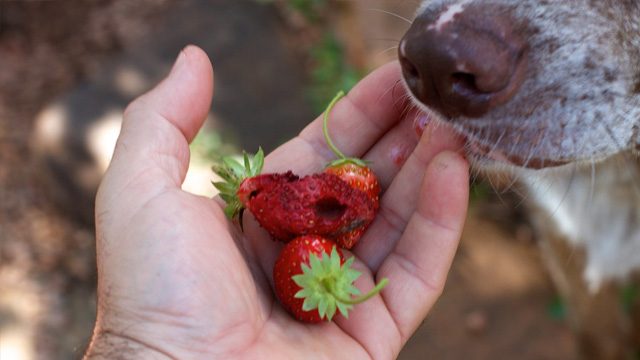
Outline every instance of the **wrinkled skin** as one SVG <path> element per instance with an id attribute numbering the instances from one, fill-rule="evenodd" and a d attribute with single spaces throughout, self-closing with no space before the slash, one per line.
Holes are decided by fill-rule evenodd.
<path id="1" fill-rule="evenodd" d="M 364 80 L 334 108 L 335 144 L 348 153 L 371 161 L 384 189 L 379 216 L 353 252 L 358 258 L 355 268 L 365 273 L 355 285 L 364 291 L 373 287 L 374 278 L 387 277 L 390 282 L 383 292 L 355 309 L 348 320 L 339 317 L 335 322 L 309 326 L 296 322 L 273 300 L 271 272 L 281 244 L 273 241 L 250 217 L 245 217 L 245 235 L 225 219 L 222 202 L 183 192 L 180 188 L 186 172 L 189 155 L 188 142 L 195 136 L 208 112 L 212 94 L 212 70 L 208 58 L 199 48 L 189 47 L 182 52 L 168 79 L 128 107 L 114 157 L 100 188 L 96 204 L 98 267 L 98 316 L 87 358 L 201 358 L 340 359 L 393 359 L 421 322 L 440 294 L 462 231 L 468 196 L 468 164 L 456 151 L 462 145 L 446 128 L 428 129 L 419 141 L 412 130 L 414 113 L 406 113 L 398 101 L 399 92 L 392 90 L 401 77 L 397 62 L 383 67 Z M 331 156 L 322 139 L 321 120 L 314 121 L 298 136 L 270 154 L 265 160 L 265 172 L 293 171 L 300 174 L 320 171 Z M 390 149 L 411 140 L 412 153 L 401 168 L 389 159 Z"/>

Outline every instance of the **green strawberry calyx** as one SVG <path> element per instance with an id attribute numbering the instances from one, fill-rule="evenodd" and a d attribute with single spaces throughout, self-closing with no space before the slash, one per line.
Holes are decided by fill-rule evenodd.
<path id="1" fill-rule="evenodd" d="M 243 162 L 242 164 L 233 157 L 223 157 L 220 162 L 214 165 L 212 169 L 222 180 L 218 182 L 212 182 L 213 185 L 219 192 L 220 197 L 227 203 L 224 212 L 229 219 L 235 219 L 241 217 L 239 216 L 244 207 L 237 195 L 239 187 L 243 180 L 259 175 L 261 173 L 264 163 L 264 153 L 261 147 L 253 157 L 243 151 Z"/>
<path id="2" fill-rule="evenodd" d="M 353 285 L 354 281 L 362 274 L 352 268 L 355 257 L 350 258 L 341 265 L 341 258 L 335 245 L 330 255 L 323 251 L 321 258 L 312 253 L 309 258 L 309 265 L 301 263 L 302 274 L 292 276 L 293 281 L 302 288 L 293 296 L 304 299 L 302 311 L 310 311 L 317 309 L 320 317 L 331 321 L 337 310 L 346 318 L 348 318 L 348 312 L 356 305 L 365 301 L 378 294 L 388 283 L 388 279 L 384 278 L 368 293 L 360 296 L 360 290 Z"/>
<path id="3" fill-rule="evenodd" d="M 337 94 L 329 104 L 323 115 L 323 132 L 325 140 L 328 146 L 338 159 L 330 162 L 327 166 L 328 167 L 340 166 L 346 164 L 354 164 L 358 166 L 363 167 L 367 166 L 367 162 L 361 159 L 352 157 L 348 157 L 341 151 L 336 147 L 331 138 L 329 134 L 328 127 L 329 114 L 339 100 L 345 96 L 344 91 L 339 91 Z"/>

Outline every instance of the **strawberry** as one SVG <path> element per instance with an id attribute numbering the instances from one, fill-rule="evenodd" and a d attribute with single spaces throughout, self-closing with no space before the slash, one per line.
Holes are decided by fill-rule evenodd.
<path id="1" fill-rule="evenodd" d="M 375 216 L 374 203 L 361 191 L 353 189 L 336 175 L 325 173 L 315 174 L 301 178 L 290 172 L 279 174 L 268 174 L 258 175 L 262 168 L 264 156 L 261 148 L 253 158 L 244 153 L 244 165 L 231 158 L 223 158 L 221 164 L 214 166 L 214 170 L 224 181 L 213 183 L 220 192 L 220 196 L 227 204 L 225 211 L 228 217 L 239 220 L 241 226 L 242 212 L 245 208 L 250 210 L 258 222 L 274 239 L 286 242 L 298 236 L 308 234 L 317 234 L 333 238 L 340 237 L 365 223 L 370 223 Z"/>
<path id="2" fill-rule="evenodd" d="M 376 211 L 379 207 L 379 201 L 380 187 L 377 178 L 371 169 L 363 163 L 357 163 L 353 161 L 358 159 L 339 159 L 332 162 L 325 168 L 324 172 L 335 174 L 354 188 L 364 192 L 373 200 Z"/>
<path id="3" fill-rule="evenodd" d="M 362 159 L 349 157 L 343 154 L 333 143 L 328 131 L 328 118 L 330 112 L 339 99 L 344 96 L 344 92 L 340 91 L 329 105 L 324 114 L 323 121 L 323 133 L 328 146 L 338 158 L 327 165 L 324 172 L 336 175 L 346 182 L 352 187 L 361 191 L 365 192 L 374 205 L 374 210 L 377 211 L 379 207 L 379 197 L 381 189 L 377 178 L 373 172 Z M 348 249 L 352 248 L 366 230 L 371 222 L 366 222 L 337 238 L 336 241 L 341 247 Z"/>
<path id="4" fill-rule="evenodd" d="M 230 219 L 242 219 L 241 214 L 244 206 L 236 194 L 241 183 L 245 179 L 257 176 L 262 170 L 264 162 L 264 154 L 261 147 L 258 151 L 251 159 L 246 152 L 243 152 L 243 165 L 231 157 L 223 157 L 220 162 L 213 165 L 213 171 L 224 180 L 217 182 L 213 182 L 214 187 L 219 190 L 220 197 L 226 202 L 225 213 Z"/>
<path id="5" fill-rule="evenodd" d="M 286 242 L 300 235 L 313 234 L 320 235 L 331 238 L 339 238 L 366 223 L 370 223 L 375 216 L 374 203 L 361 191 L 355 190 L 337 176 L 332 174 L 324 173 L 315 174 L 301 178 L 290 172 L 282 174 L 267 174 L 245 179 L 240 185 L 237 192 L 237 197 L 242 205 L 250 210 L 260 225 L 268 231 L 273 238 Z"/>
<path id="6" fill-rule="evenodd" d="M 348 317 L 348 311 L 355 305 L 365 301 L 379 293 L 389 281 L 385 278 L 373 289 L 365 295 L 355 298 L 351 298 L 361 292 L 352 284 L 362 274 L 351 268 L 354 258 L 352 257 L 345 261 L 342 252 L 337 248 L 335 243 L 317 235 L 305 235 L 297 238 L 288 243 L 283 249 L 275 263 L 273 276 L 276 296 L 286 310 L 297 319 L 304 322 L 317 323 L 324 319 L 331 321 L 337 309 L 344 317 Z"/>

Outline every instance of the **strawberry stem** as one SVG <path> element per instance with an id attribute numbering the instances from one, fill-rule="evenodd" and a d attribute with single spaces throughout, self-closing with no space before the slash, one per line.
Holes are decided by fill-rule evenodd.
<path id="1" fill-rule="evenodd" d="M 368 300 L 378 294 L 389 282 L 388 278 L 383 278 L 373 289 L 366 294 L 355 298 L 350 299 L 344 298 L 332 291 L 331 292 L 335 299 L 345 304 L 350 305 L 356 305 L 364 302 Z"/>
<path id="2" fill-rule="evenodd" d="M 333 99 L 329 104 L 323 115 L 323 133 L 328 146 L 337 157 L 341 159 L 345 159 L 347 158 L 334 144 L 329 134 L 328 129 L 328 121 L 329 115 L 331 111 L 336 104 L 341 98 L 345 96 L 344 91 L 340 91 Z"/>

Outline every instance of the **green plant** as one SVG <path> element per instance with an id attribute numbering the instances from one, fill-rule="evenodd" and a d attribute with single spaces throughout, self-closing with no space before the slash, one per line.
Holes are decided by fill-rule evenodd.
<path id="1" fill-rule="evenodd" d="M 222 135 L 220 132 L 205 128 L 201 130 L 191 143 L 190 148 L 193 160 L 204 164 L 208 164 L 220 160 L 222 157 L 234 155 L 240 153 L 232 136 L 228 135 Z"/>
<path id="2" fill-rule="evenodd" d="M 319 112 L 323 110 L 325 105 L 338 91 L 343 90 L 348 91 L 362 78 L 363 72 L 354 68 L 345 61 L 345 52 L 342 45 L 332 32 L 327 31 L 322 40 L 311 49 L 311 57 L 313 62 L 311 74 L 311 82 L 309 92 L 310 99 L 315 110 Z"/>
<path id="3" fill-rule="evenodd" d="M 320 18 L 319 14 L 327 7 L 329 0 L 288 0 L 287 3 L 290 7 L 301 13 L 306 19 L 312 22 L 319 22 Z"/>

